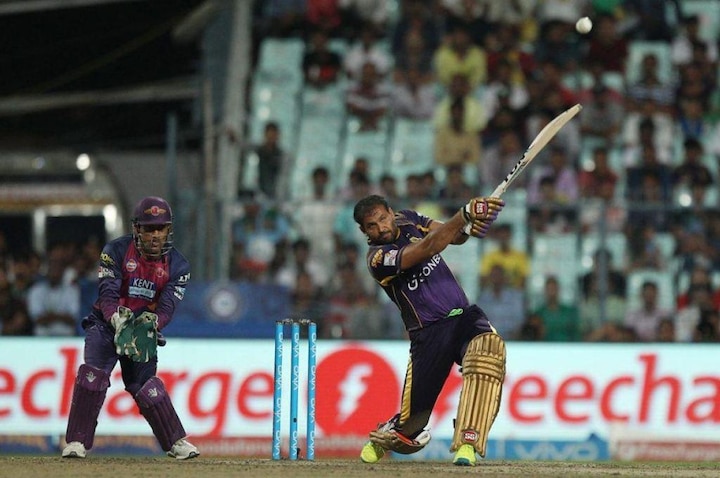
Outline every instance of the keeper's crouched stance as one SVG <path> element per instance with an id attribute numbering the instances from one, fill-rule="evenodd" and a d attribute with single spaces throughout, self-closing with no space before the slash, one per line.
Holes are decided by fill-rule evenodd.
<path id="1" fill-rule="evenodd" d="M 354 218 L 368 238 L 369 248 L 366 259 L 369 272 L 399 309 L 410 341 L 410 354 L 399 413 L 370 433 L 370 439 L 362 449 L 360 459 L 367 463 L 374 463 L 381 459 L 387 450 L 405 454 L 416 453 L 429 443 L 430 435 L 427 426 L 436 401 L 455 363 L 462 366 L 463 383 L 451 449 L 455 452 L 453 463 L 457 465 L 475 465 L 477 453 L 484 457 L 489 432 L 499 409 L 506 360 L 504 340 L 497 334 L 480 307 L 471 303 L 440 254 L 450 244 L 463 244 L 470 236 L 483 238 L 505 204 L 500 198 L 473 198 L 445 223 L 437 221 L 411 210 L 393 211 L 383 197 L 373 195 L 362 199 L 355 205 Z"/>
<path id="2" fill-rule="evenodd" d="M 190 275 L 188 261 L 173 246 L 172 212 L 165 199 L 151 196 L 143 199 L 136 206 L 132 220 L 133 233 L 110 241 L 103 249 L 98 266 L 98 297 L 89 314 L 82 322 L 85 331 L 84 362 L 78 369 L 66 433 L 66 445 L 62 453 L 63 458 L 85 458 L 87 451 L 93 447 L 97 421 L 109 387 L 112 372 L 119 361 L 126 391 L 132 395 L 140 412 L 150 426 L 161 447 L 170 456 L 180 460 L 198 457 L 199 450 L 186 439 L 186 433 L 172 403 L 164 383 L 157 376 L 157 346 L 166 343 L 160 332 L 171 320 L 177 304 L 183 298 Z"/>

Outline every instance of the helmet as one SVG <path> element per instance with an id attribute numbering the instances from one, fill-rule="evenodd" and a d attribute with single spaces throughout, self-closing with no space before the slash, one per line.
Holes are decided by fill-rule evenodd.
<path id="1" fill-rule="evenodd" d="M 168 225 L 169 229 L 167 238 L 162 246 L 160 255 L 165 255 L 172 249 L 173 241 L 173 218 L 172 211 L 168 203 L 163 198 L 155 196 L 149 196 L 144 198 L 136 205 L 132 219 L 133 231 L 133 237 L 136 245 L 142 254 L 152 256 L 150 245 L 143 243 L 140 233 L 140 226 L 159 226 Z"/>

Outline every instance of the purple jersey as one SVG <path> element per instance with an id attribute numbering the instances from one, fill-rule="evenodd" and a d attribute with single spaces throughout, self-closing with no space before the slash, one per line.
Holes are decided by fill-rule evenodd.
<path id="1" fill-rule="evenodd" d="M 447 265 L 439 254 L 406 270 L 401 270 L 403 248 L 409 244 L 427 236 L 432 219 L 409 210 L 401 210 L 395 214 L 395 221 L 399 229 L 399 236 L 392 244 L 378 245 L 371 245 L 367 255 L 367 264 L 372 276 L 376 279 L 393 302 L 399 307 L 406 329 L 410 331 L 432 324 L 458 312 L 457 309 L 465 309 L 469 304 L 467 297 Z"/>
<path id="2" fill-rule="evenodd" d="M 177 303 L 184 298 L 185 289 L 190 277 L 189 264 L 186 258 L 173 248 L 159 260 L 149 260 L 142 257 L 134 243 L 132 235 L 127 235 L 109 242 L 104 248 L 101 255 L 98 273 L 99 277 L 99 293 L 90 316 L 108 322 L 119 305 L 130 308 L 136 316 L 145 311 L 150 311 L 158 315 L 158 327 L 161 331 L 171 320 Z"/>

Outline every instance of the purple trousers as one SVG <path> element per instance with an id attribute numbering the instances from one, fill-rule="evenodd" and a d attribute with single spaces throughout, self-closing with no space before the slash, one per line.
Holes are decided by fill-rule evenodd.
<path id="1" fill-rule="evenodd" d="M 86 364 L 104 371 L 109 377 L 119 359 L 123 382 L 126 390 L 135 396 L 142 387 L 157 371 L 157 355 L 146 363 L 132 361 L 128 356 L 118 356 L 115 351 L 114 338 L 114 330 L 110 324 L 96 319 L 86 321 L 86 334 L 84 350 L 84 359 Z"/>

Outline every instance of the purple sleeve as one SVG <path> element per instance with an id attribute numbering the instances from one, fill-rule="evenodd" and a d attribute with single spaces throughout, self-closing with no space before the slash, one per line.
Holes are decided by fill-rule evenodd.
<path id="1" fill-rule="evenodd" d="M 176 306 L 184 297 L 187 285 L 190 278 L 190 268 L 189 263 L 183 255 L 174 250 L 171 251 L 170 274 L 170 279 L 161 292 L 155 312 L 158 316 L 158 328 L 161 330 L 171 322 Z"/>
<path id="2" fill-rule="evenodd" d="M 124 255 L 125 248 L 120 243 L 113 241 L 105 246 L 100 257 L 98 272 L 98 277 L 99 278 L 97 308 L 101 311 L 104 320 L 109 321 L 113 313 L 115 313 L 120 302 L 120 298 L 122 283 L 122 275 L 121 266 Z"/>

